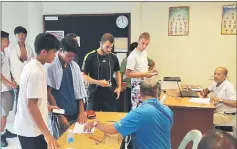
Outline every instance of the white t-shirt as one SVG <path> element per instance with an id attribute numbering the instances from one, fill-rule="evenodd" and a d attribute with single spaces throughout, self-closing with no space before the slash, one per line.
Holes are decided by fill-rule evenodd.
<path id="1" fill-rule="evenodd" d="M 26 137 L 36 137 L 42 134 L 42 133 L 36 124 L 28 110 L 28 102 L 29 98 L 37 98 L 38 100 L 38 104 L 37 104 L 45 124 L 48 126 L 48 118 L 47 97 L 47 89 L 46 76 L 46 72 L 43 66 L 38 60 L 34 59 L 33 59 L 28 63 L 27 63 L 23 69 L 20 82 L 20 90 L 19 94 L 17 112 L 15 118 L 15 124 L 14 124 L 16 132 L 18 135 Z M 35 99 L 30 99 L 33 100 Z"/>
<path id="2" fill-rule="evenodd" d="M 11 81 L 10 66 L 8 57 L 8 53 L 6 51 L 4 52 L 0 51 L 0 54 L 1 58 L 0 56 L 1 64 L 1 70 L 0 70 L 2 75 L 9 81 Z M 1 92 L 8 91 L 12 90 L 13 89 L 8 86 L 4 85 L 4 84 L 1 79 L 1 83 L 2 87 L 1 88 Z"/>
<path id="3" fill-rule="evenodd" d="M 128 57 L 127 62 L 126 69 L 134 70 L 132 71 L 134 72 L 148 72 L 148 67 L 147 52 L 145 51 L 142 52 L 137 49 L 134 49 L 130 54 Z"/>
<path id="4" fill-rule="evenodd" d="M 10 67 L 12 74 L 12 75 L 14 79 L 19 86 L 20 82 L 20 81 L 22 70 L 26 63 L 30 61 L 31 59 L 31 58 L 35 57 L 35 55 L 32 49 L 29 45 L 25 43 L 26 50 L 28 58 L 27 61 L 23 62 L 19 59 L 21 53 L 20 53 L 21 51 L 19 45 L 20 44 L 17 44 L 8 48 L 9 52 Z"/>
<path id="5" fill-rule="evenodd" d="M 221 85 L 217 87 L 216 88 L 217 83 L 215 82 L 214 82 L 210 85 L 208 89 L 209 91 L 214 93 L 214 97 L 215 96 L 221 99 L 228 100 L 236 100 L 236 92 L 234 87 L 228 80 L 224 80 L 226 81 L 223 81 Z M 227 112 L 228 113 L 232 113 L 236 112 L 236 109 L 234 108 L 232 108 L 222 103 L 221 103 L 217 105 L 216 106 L 216 112 L 221 113 Z"/>
<path id="6" fill-rule="evenodd" d="M 142 52 L 137 49 L 134 49 L 130 54 L 127 60 L 127 61 L 126 69 L 129 69 L 133 71 L 134 72 L 148 72 L 148 65 L 147 52 L 145 51 Z M 135 109 L 141 100 L 140 91 L 140 86 L 139 84 L 141 80 L 141 78 L 131 78 L 131 97 L 132 109 Z"/>

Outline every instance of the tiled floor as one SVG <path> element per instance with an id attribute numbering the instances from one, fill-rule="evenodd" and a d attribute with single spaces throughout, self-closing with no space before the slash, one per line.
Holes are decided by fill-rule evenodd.
<path id="1" fill-rule="evenodd" d="M 1 148 L 4 149 L 21 149 L 18 138 L 10 138 L 12 139 L 7 138 L 8 144 L 9 144 L 8 147 Z M 7 129 L 11 131 L 12 132 L 14 132 L 14 125 L 13 127 L 14 123 L 14 113 L 12 112 L 10 112 L 10 114 L 7 120 L 7 126 L 6 124 Z"/>

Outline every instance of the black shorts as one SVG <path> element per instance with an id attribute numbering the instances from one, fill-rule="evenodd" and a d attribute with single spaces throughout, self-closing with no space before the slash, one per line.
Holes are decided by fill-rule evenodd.
<path id="1" fill-rule="evenodd" d="M 96 92 L 90 93 L 90 92 L 88 93 L 89 97 L 88 98 L 87 109 L 90 110 L 98 111 L 109 112 L 117 112 L 116 103 L 116 96 L 117 96 L 114 92 L 113 94 L 113 90 L 106 88 L 101 89 L 100 87 L 100 89 L 95 91 Z"/>
<path id="2" fill-rule="evenodd" d="M 47 142 L 45 140 L 43 135 L 41 135 L 37 137 L 27 137 L 19 136 L 18 134 L 18 136 L 20 143 L 22 149 L 48 149 L 47 146 Z"/>

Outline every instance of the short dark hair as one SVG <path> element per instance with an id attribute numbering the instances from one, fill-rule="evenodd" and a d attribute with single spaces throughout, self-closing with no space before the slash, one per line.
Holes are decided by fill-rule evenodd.
<path id="1" fill-rule="evenodd" d="M 114 38 L 112 34 L 110 33 L 104 33 L 101 38 L 101 42 L 103 43 L 107 41 L 111 42 L 109 43 L 114 43 Z"/>
<path id="2" fill-rule="evenodd" d="M 228 133 L 221 130 L 215 129 L 217 130 L 209 130 L 202 138 L 198 145 L 198 147 L 197 149 L 228 149 L 236 149 L 237 145 L 237 139 L 233 137 L 233 136 Z"/>
<path id="3" fill-rule="evenodd" d="M 134 42 L 130 44 L 128 50 L 128 57 L 132 51 L 136 48 L 137 48 L 138 44 L 138 42 Z"/>
<path id="4" fill-rule="evenodd" d="M 9 33 L 5 32 L 6 31 L 1 31 L 1 38 L 9 38 Z"/>
<path id="5" fill-rule="evenodd" d="M 78 54 L 78 50 L 79 46 L 77 42 L 73 38 L 69 37 L 65 37 L 61 40 L 60 45 L 60 47 L 62 51 L 72 52 L 76 54 L 77 52 Z"/>
<path id="6" fill-rule="evenodd" d="M 27 36 L 27 31 L 24 27 L 20 26 L 19 26 L 14 29 L 14 33 L 15 35 L 19 33 L 25 33 Z"/>
<path id="7" fill-rule="evenodd" d="M 68 35 L 67 33 L 65 37 L 67 37 L 74 38 L 78 36 L 74 33 L 68 33 Z"/>
<path id="8" fill-rule="evenodd" d="M 40 53 L 44 48 L 47 52 L 48 51 L 52 49 L 54 49 L 58 50 L 59 49 L 59 45 L 60 45 L 58 40 L 54 35 L 47 33 L 41 33 L 36 36 L 34 44 L 35 48 L 35 52 L 36 54 L 40 54 Z"/>

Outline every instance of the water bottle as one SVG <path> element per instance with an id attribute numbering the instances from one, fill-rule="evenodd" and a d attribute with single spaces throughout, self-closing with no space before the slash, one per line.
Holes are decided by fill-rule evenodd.
<path id="1" fill-rule="evenodd" d="M 73 129 L 69 129 L 68 131 L 67 138 L 67 148 L 69 148 L 73 149 L 74 138 L 74 134 L 72 130 Z"/>

